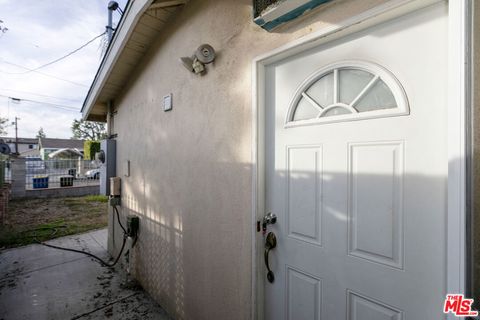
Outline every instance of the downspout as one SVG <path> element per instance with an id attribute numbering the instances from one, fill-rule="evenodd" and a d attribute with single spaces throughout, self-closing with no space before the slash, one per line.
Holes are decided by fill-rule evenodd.
<path id="1" fill-rule="evenodd" d="M 113 122 L 113 104 L 112 100 L 109 100 L 107 103 L 107 114 L 106 118 L 107 122 L 107 135 L 108 139 L 110 139 L 112 138 L 114 133 Z"/>
<path id="2" fill-rule="evenodd" d="M 117 10 L 119 6 L 117 2 L 115 1 L 110 1 L 108 5 L 108 20 L 107 24 L 106 29 L 108 40 L 108 44 L 110 45 L 112 39 L 113 33 L 113 12 Z M 113 135 L 113 123 L 112 119 L 113 115 L 113 103 L 110 99 L 107 103 L 107 135 L 108 139 L 111 139 Z"/>

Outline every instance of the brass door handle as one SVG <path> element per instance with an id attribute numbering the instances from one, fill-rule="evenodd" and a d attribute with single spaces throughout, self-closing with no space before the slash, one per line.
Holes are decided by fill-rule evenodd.
<path id="1" fill-rule="evenodd" d="M 267 273 L 267 280 L 271 283 L 275 282 L 274 281 L 274 274 L 271 270 L 269 266 L 269 252 L 276 247 L 277 243 L 275 234 L 273 232 L 269 232 L 266 238 L 265 249 L 264 255 L 265 263 L 268 272 Z"/>

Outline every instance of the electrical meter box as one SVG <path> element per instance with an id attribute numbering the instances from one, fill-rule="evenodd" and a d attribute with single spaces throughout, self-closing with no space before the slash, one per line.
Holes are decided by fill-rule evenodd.
<path id="1" fill-rule="evenodd" d="M 101 162 L 100 171 L 100 195 L 110 196 L 110 178 L 116 176 L 116 141 L 112 139 L 108 139 L 101 141 L 101 149 L 96 158 Z"/>

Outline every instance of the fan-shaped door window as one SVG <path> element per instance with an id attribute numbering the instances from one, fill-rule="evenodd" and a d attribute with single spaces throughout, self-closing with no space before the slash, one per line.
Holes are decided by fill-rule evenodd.
<path id="1" fill-rule="evenodd" d="M 387 70 L 373 63 L 348 61 L 327 66 L 316 72 L 302 83 L 296 92 L 291 102 L 287 116 L 286 125 L 291 126 L 315 123 L 344 121 L 409 114 L 409 109 L 407 99 L 404 91 L 397 79 Z"/>

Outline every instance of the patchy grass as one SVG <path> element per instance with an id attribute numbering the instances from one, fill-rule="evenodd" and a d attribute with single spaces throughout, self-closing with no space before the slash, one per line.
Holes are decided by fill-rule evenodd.
<path id="1" fill-rule="evenodd" d="M 42 241 L 104 227 L 107 225 L 107 197 L 101 196 L 87 196 L 83 197 L 75 197 L 48 199 L 27 199 L 10 201 L 7 216 L 7 221 L 5 225 L 0 227 L 0 249 L 25 245 L 33 243 L 37 240 Z"/>
<path id="2" fill-rule="evenodd" d="M 99 195 L 89 195 L 84 197 L 85 201 L 92 202 L 108 202 L 108 198 L 107 196 Z"/>

